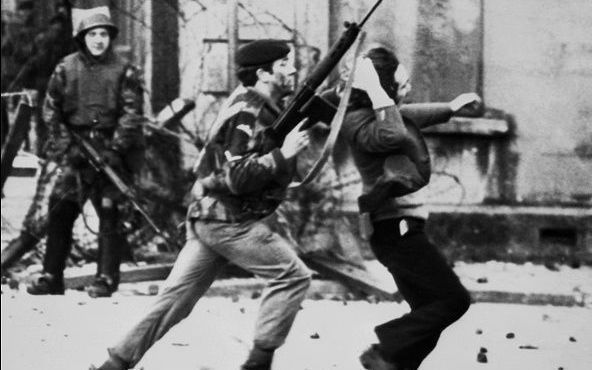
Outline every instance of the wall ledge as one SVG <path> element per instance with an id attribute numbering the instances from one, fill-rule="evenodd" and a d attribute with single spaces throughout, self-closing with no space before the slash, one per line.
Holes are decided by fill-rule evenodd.
<path id="1" fill-rule="evenodd" d="M 428 136 L 472 136 L 496 138 L 500 138 L 507 137 L 510 133 L 510 126 L 508 121 L 502 119 L 484 118 L 453 117 L 449 122 L 439 125 L 431 127 L 421 131 Z"/>

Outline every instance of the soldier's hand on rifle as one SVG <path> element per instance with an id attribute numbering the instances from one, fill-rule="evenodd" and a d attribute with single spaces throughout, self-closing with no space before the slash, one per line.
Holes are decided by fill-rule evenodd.
<path id="1" fill-rule="evenodd" d="M 371 99 L 374 109 L 382 108 L 387 106 L 391 106 L 395 104 L 394 102 L 383 89 L 380 83 L 379 77 L 370 59 L 366 57 L 360 57 L 357 59 L 352 86 L 355 88 L 365 91 Z"/>
<path id="2" fill-rule="evenodd" d="M 205 189 L 202 183 L 198 180 L 193 185 L 191 190 L 191 194 L 193 198 L 193 199 L 198 200 L 204 197 L 205 193 Z"/>
<path id="3" fill-rule="evenodd" d="M 464 93 L 458 96 L 449 103 L 450 108 L 455 115 L 460 116 L 468 116 L 466 117 L 476 116 L 482 114 L 483 107 L 483 103 L 481 98 L 476 93 L 470 92 L 472 93 Z"/>
<path id="4" fill-rule="evenodd" d="M 103 159 L 107 165 L 114 169 L 119 169 L 123 167 L 123 161 L 120 154 L 117 152 L 113 150 L 107 150 L 102 153 L 102 155 Z"/>
<path id="5" fill-rule="evenodd" d="M 288 133 L 280 150 L 282 154 L 286 159 L 290 159 L 294 157 L 307 147 L 310 141 L 310 138 L 308 130 L 300 131 L 300 129 L 307 120 L 308 119 L 304 119 L 297 125 Z"/>
<path id="6" fill-rule="evenodd" d="M 84 167 L 87 166 L 88 161 L 87 159 L 79 148 L 78 146 L 74 145 L 75 146 L 71 146 L 67 153 L 67 159 L 71 166 L 76 169 L 79 169 Z"/>

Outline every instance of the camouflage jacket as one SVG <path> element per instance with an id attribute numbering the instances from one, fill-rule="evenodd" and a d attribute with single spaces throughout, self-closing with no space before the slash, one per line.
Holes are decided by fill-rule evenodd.
<path id="1" fill-rule="evenodd" d="M 143 91 L 139 71 L 110 52 L 103 60 L 97 61 L 80 51 L 69 55 L 62 59 L 55 69 L 49 81 L 43 107 L 43 117 L 48 127 L 49 135 L 46 145 L 46 155 L 53 160 L 68 159 L 65 155 L 74 146 L 68 128 L 73 129 L 91 140 L 98 150 L 113 150 L 124 155 L 133 149 L 144 145 L 142 127 L 144 120 L 142 116 L 143 102 Z"/>
<path id="2" fill-rule="evenodd" d="M 197 169 L 198 179 L 207 190 L 206 196 L 193 202 L 189 209 L 188 218 L 195 219 L 228 222 L 243 222 L 262 218 L 274 212 L 285 197 L 286 189 L 295 173 L 295 162 L 286 160 L 277 146 L 264 132 L 278 116 L 279 110 L 271 100 L 253 89 L 240 86 L 235 90 L 221 110 L 218 118 L 212 129 L 210 141 L 202 151 Z"/>

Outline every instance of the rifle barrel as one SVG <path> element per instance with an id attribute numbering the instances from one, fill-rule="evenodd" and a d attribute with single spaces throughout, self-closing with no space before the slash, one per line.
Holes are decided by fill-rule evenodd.
<path id="1" fill-rule="evenodd" d="M 383 0 L 378 0 L 360 23 L 359 26 L 361 28 L 380 4 Z"/>

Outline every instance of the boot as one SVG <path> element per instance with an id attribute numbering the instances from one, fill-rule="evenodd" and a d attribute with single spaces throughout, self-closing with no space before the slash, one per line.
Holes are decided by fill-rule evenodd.
<path id="1" fill-rule="evenodd" d="M 382 355 L 378 344 L 373 344 L 372 346 L 362 353 L 359 359 L 364 369 L 375 370 L 398 370 L 398 367 L 393 363 L 387 361 Z"/>
<path id="2" fill-rule="evenodd" d="M 27 292 L 32 295 L 63 295 L 65 290 L 64 285 L 63 278 L 55 276 L 49 273 L 43 273 L 27 287 Z"/>
<path id="3" fill-rule="evenodd" d="M 243 365 L 241 366 L 241 370 L 270 370 L 274 352 L 273 348 L 271 350 L 259 348 L 258 346 L 254 346 L 251 350 L 247 359 Z"/>
<path id="4" fill-rule="evenodd" d="M 128 364 L 124 361 L 116 357 L 110 356 L 101 366 L 97 367 L 93 365 L 90 366 L 89 370 L 125 370 L 130 369 L 129 364 Z"/>
<path id="5" fill-rule="evenodd" d="M 88 292 L 91 297 L 110 297 L 115 290 L 116 292 L 119 282 L 119 271 L 121 259 L 121 251 L 125 243 L 124 239 L 117 228 L 118 214 L 116 207 L 101 207 L 100 213 L 101 217 L 100 222 L 100 233 L 98 243 L 99 250 L 97 272 L 97 276 L 94 282 L 90 287 Z"/>
<path id="6" fill-rule="evenodd" d="M 88 291 L 89 296 L 93 298 L 106 297 L 111 297 L 113 292 L 117 290 L 117 286 L 113 280 L 113 279 L 107 276 L 103 275 L 98 275 L 95 279 L 93 283 L 89 286 Z"/>

